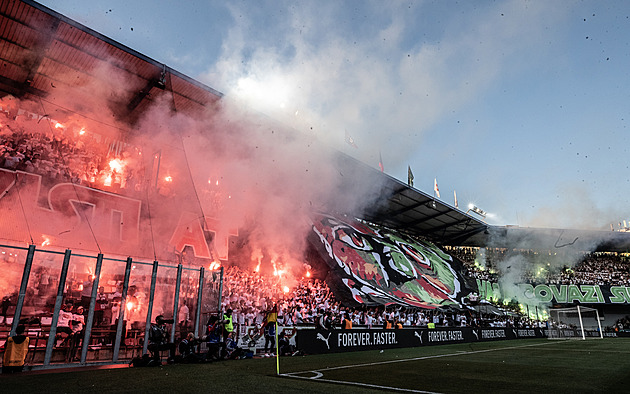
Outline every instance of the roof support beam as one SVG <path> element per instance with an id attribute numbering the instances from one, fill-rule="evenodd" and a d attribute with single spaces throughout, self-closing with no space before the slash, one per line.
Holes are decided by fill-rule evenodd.
<path id="1" fill-rule="evenodd" d="M 128 114 L 131 114 L 144 99 L 150 94 L 151 90 L 155 87 L 159 87 L 164 90 L 164 83 L 160 84 L 160 81 L 156 78 L 151 78 L 147 83 L 145 87 L 137 92 L 135 96 L 131 99 L 127 105 Z"/>

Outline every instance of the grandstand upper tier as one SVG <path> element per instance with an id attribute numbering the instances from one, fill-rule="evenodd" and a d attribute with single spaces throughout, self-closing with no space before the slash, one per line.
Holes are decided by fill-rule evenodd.
<path id="1" fill-rule="evenodd" d="M 82 116 L 87 122 L 116 125 L 117 138 L 124 141 L 134 132 L 134 126 L 156 105 L 166 102 L 172 111 L 194 118 L 204 116 L 221 106 L 222 94 L 216 90 L 33 1 L 5 0 L 0 5 L 0 98 L 13 97 L 24 103 L 23 110 L 37 114 L 40 120 L 46 117 L 63 117 Z M 626 252 L 630 250 L 630 233 L 592 230 L 524 228 L 488 225 L 480 219 L 412 187 L 340 152 L 334 152 L 332 157 L 339 172 L 353 175 L 345 177 L 337 193 L 351 195 L 356 188 L 356 183 L 379 185 L 378 197 L 356 212 L 343 212 L 352 215 L 356 215 L 367 221 L 415 236 L 419 236 L 441 245 L 506 247 L 516 245 L 522 248 L 574 248 L 580 250 L 600 250 Z M 95 91 L 110 93 L 100 98 L 107 106 L 108 111 L 96 112 L 89 109 Z M 35 103 L 35 107 L 26 108 L 28 102 Z"/>

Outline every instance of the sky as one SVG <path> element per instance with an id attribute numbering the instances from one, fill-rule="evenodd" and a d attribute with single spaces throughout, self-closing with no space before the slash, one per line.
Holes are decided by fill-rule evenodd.
<path id="1" fill-rule="evenodd" d="M 378 169 L 380 156 L 387 174 L 406 183 L 408 167 L 413 171 L 415 188 L 432 195 L 436 179 L 443 202 L 454 206 L 454 190 L 462 211 L 472 203 L 490 214 L 486 220 L 489 224 L 539 227 L 608 229 L 630 219 L 630 12 L 630 2 L 624 1 L 327 1 L 123 1 L 43 0 L 39 3 L 155 60 L 162 63 L 292 127 L 297 132 L 311 134 L 330 147 L 344 152 Z M 345 142 L 349 135 L 357 147 Z"/>

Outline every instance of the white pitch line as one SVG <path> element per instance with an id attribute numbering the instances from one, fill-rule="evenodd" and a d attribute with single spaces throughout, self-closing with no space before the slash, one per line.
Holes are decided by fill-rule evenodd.
<path id="1" fill-rule="evenodd" d="M 545 345 L 550 344 L 547 342 L 518 346 L 512 346 L 501 348 L 490 349 L 474 351 L 458 351 L 455 353 L 419 357 L 407 359 L 402 359 L 350 365 L 326 368 L 322 369 L 297 372 L 279 374 L 279 376 L 315 381 L 324 382 L 335 383 L 390 390 L 403 392 L 407 392 L 431 394 L 440 394 L 436 392 L 421 390 L 409 389 L 355 382 L 339 380 L 323 379 L 323 371 L 329 371 L 339 369 L 353 368 L 394 363 L 429 359 L 456 356 L 489 352 Z M 297 376 L 303 373 L 311 373 L 316 376 L 311 377 Z"/>
<path id="2" fill-rule="evenodd" d="M 382 361 L 360 364 L 344 365 L 346 366 L 329 367 L 322 369 L 304 371 L 287 373 L 281 375 L 290 375 L 306 373 L 318 373 L 321 371 L 328 371 L 340 369 L 353 368 L 386 364 L 429 359 L 474 354 L 521 348 L 545 345 L 550 344 L 544 341 L 543 343 L 518 346 L 513 346 L 507 347 L 473 351 L 458 351 L 455 353 L 451 353 L 438 355 L 417 357 L 413 358 Z"/>
<path id="3" fill-rule="evenodd" d="M 310 377 L 294 376 L 290 374 L 280 374 L 279 376 L 309 380 L 315 380 L 319 382 L 337 383 L 338 384 L 352 385 L 371 388 L 384 389 L 392 391 L 411 392 L 415 393 L 434 394 L 441 394 L 436 392 L 422 390 L 408 389 L 395 387 L 370 384 L 358 382 L 345 381 L 341 380 L 322 379 L 318 377 Z"/>

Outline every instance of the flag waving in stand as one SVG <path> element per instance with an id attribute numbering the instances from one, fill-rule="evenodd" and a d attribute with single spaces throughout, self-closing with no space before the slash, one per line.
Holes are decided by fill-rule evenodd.
<path id="1" fill-rule="evenodd" d="M 458 203 L 456 191 L 454 189 L 454 204 L 455 208 L 458 208 Z"/>
<path id="2" fill-rule="evenodd" d="M 435 178 L 434 181 L 434 189 L 435 195 L 438 197 L 436 198 L 440 198 L 440 194 L 437 182 L 437 178 Z"/>
<path id="3" fill-rule="evenodd" d="M 411 169 L 409 165 L 408 167 L 408 184 L 410 187 L 414 187 L 413 186 L 414 177 Z"/>

